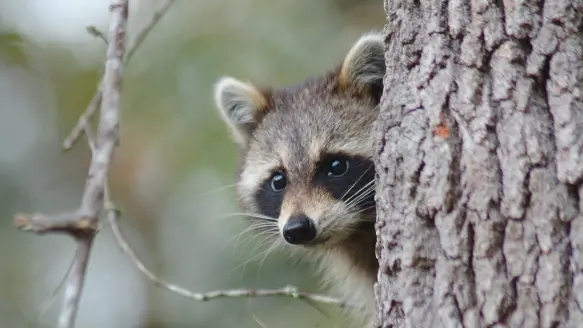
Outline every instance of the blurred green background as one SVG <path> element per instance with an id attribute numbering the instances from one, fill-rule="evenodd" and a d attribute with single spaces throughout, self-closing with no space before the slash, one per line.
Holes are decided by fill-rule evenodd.
<path id="1" fill-rule="evenodd" d="M 147 39 L 125 71 L 120 145 L 116 151 L 110 179 L 113 198 L 123 213 L 122 226 L 131 244 L 151 269 L 168 280 L 196 291 L 235 288 L 278 288 L 292 283 L 304 291 L 324 293 L 308 261 L 277 251 L 265 254 L 268 247 L 250 233 L 240 235 L 246 226 L 241 217 L 225 215 L 237 211 L 233 185 L 235 181 L 236 149 L 212 104 L 212 84 L 224 74 L 276 86 L 297 82 L 310 75 L 319 74 L 336 65 L 362 32 L 384 27 L 384 13 L 381 0 L 178 0 Z M 14 213 L 55 213 L 78 208 L 90 157 L 85 138 L 70 152 L 61 152 L 60 145 L 94 94 L 105 55 L 105 44 L 85 32 L 88 24 L 107 31 L 109 0 L 1 0 L 0 9 L 0 214 L 0 327 L 54 327 L 60 306 L 62 293 L 36 323 L 34 317 L 61 280 L 74 254 L 74 242 L 63 236 L 37 236 L 16 231 L 11 224 Z M 334 307 L 310 304 L 289 298 L 223 299 L 197 303 L 152 286 L 118 248 L 107 225 L 103 226 L 93 250 L 78 319 L 78 327 L 345 327 L 350 318 Z M 130 1 L 129 40 L 148 21 L 161 0 Z"/>

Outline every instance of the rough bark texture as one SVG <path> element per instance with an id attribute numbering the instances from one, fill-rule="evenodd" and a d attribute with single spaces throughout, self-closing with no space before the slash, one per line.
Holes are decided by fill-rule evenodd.
<path id="1" fill-rule="evenodd" d="M 378 312 L 375 327 L 583 327 L 583 2 L 579 0 L 387 0 L 386 53 L 387 72 L 378 129 L 377 181 L 379 282 L 376 287 Z"/>

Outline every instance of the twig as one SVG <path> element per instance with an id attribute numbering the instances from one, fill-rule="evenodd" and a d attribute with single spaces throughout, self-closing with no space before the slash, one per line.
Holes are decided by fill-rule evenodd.
<path id="1" fill-rule="evenodd" d="M 28 215 L 24 214 L 16 215 L 14 219 L 14 224 L 18 229 L 39 234 L 54 233 L 64 233 L 81 238 L 85 235 L 94 233 L 97 229 L 97 222 L 88 217 L 80 217 L 78 213 L 66 213 L 58 215 L 54 215 L 49 217 L 42 214 L 36 214 Z"/>
<path id="2" fill-rule="evenodd" d="M 62 146 L 65 151 L 71 149 L 74 144 L 79 140 L 82 132 L 84 132 L 84 126 L 88 125 L 91 119 L 97 110 L 102 98 L 102 81 L 100 81 L 96 92 L 92 98 L 84 114 L 81 115 L 77 123 L 73 128 L 69 135 L 64 139 Z M 168 0 L 163 3 L 161 7 L 156 10 L 151 19 L 141 30 L 136 36 L 136 37 L 126 54 L 124 59 L 124 63 L 128 64 L 130 60 L 153 29 L 176 0 Z M 104 34 L 95 28 L 90 26 L 87 30 L 90 34 L 100 38 Z M 103 40 L 108 44 L 107 43 L 107 39 Z"/>
<path id="3" fill-rule="evenodd" d="M 87 26 L 86 31 L 91 35 L 102 40 L 106 45 L 108 42 L 107 38 L 104 33 L 94 26 Z"/>
<path id="4" fill-rule="evenodd" d="M 128 48 L 129 49 L 126 56 L 125 61 L 126 63 L 129 62 L 137 50 L 141 45 L 149 34 L 173 4 L 174 4 L 175 0 L 166 0 L 154 13 L 151 17 L 150 21 L 144 25 L 144 26 L 141 30 L 136 36 L 133 42 Z"/>
<path id="5" fill-rule="evenodd" d="M 134 251 L 129 245 L 120 229 L 118 222 L 119 211 L 109 202 L 106 188 L 106 204 L 105 208 L 108 212 L 108 220 L 117 242 L 119 246 L 132 260 L 140 272 L 144 274 L 156 286 L 175 293 L 192 300 L 201 301 L 208 301 L 220 298 L 241 298 L 264 297 L 283 296 L 333 305 L 343 308 L 351 307 L 342 301 L 332 297 L 304 292 L 299 291 L 297 287 L 289 286 L 277 289 L 245 289 L 219 290 L 202 293 L 193 292 L 177 285 L 168 282 L 160 278 L 147 268 L 143 262 L 138 257 Z"/>
<path id="6" fill-rule="evenodd" d="M 64 150 L 68 150 L 72 148 L 74 144 L 78 141 L 81 134 L 84 130 L 86 126 L 88 126 L 91 119 L 97 110 L 101 102 L 102 97 L 101 88 L 102 81 L 100 81 L 96 92 L 92 98 L 86 110 L 80 117 L 77 123 L 73 128 L 71 132 L 67 138 L 63 142 L 62 146 Z"/>

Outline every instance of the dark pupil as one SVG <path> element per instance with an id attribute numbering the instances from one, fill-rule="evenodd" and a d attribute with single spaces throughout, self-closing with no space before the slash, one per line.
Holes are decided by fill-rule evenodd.
<path id="1" fill-rule="evenodd" d="M 347 161 L 343 160 L 333 160 L 331 163 L 329 173 L 331 175 L 338 176 L 343 174 L 347 171 L 348 167 L 348 165 Z"/>
<path id="2" fill-rule="evenodd" d="M 285 176 L 282 173 L 278 172 L 273 177 L 271 183 L 272 189 L 276 191 L 279 191 L 285 188 L 287 183 Z"/>

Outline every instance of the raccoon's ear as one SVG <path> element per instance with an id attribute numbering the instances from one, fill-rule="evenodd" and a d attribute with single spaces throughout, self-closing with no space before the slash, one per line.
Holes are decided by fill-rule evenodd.
<path id="1" fill-rule="evenodd" d="M 339 75 L 339 83 L 341 88 L 346 88 L 351 87 L 355 88 L 360 92 L 367 92 L 372 93 L 380 98 L 382 92 L 383 80 L 386 68 L 384 54 L 384 41 L 381 33 L 375 32 L 363 34 L 360 38 L 352 47 L 344 58 Z"/>
<path id="2" fill-rule="evenodd" d="M 216 83 L 214 87 L 214 101 L 223 119 L 230 127 L 236 141 L 241 145 L 246 145 L 249 137 L 257 125 L 257 120 L 258 114 L 266 108 L 268 104 L 268 98 L 258 89 L 254 85 L 240 81 L 232 77 L 222 77 Z"/>

